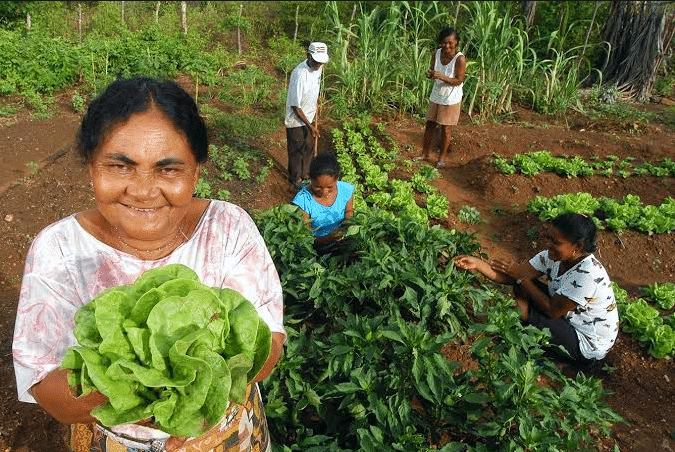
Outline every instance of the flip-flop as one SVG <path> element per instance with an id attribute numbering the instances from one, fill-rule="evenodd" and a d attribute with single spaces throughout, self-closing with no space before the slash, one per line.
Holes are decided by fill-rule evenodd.
<path id="1" fill-rule="evenodd" d="M 442 162 L 440 161 L 436 163 L 436 168 L 443 168 L 447 166 L 447 163 L 446 162 Z"/>

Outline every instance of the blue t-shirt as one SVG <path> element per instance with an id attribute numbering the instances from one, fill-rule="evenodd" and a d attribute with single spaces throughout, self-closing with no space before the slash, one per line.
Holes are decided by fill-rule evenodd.
<path id="1" fill-rule="evenodd" d="M 340 225 L 340 223 L 344 220 L 346 207 L 354 192 L 354 186 L 344 181 L 337 181 L 337 195 L 334 203 L 330 206 L 325 206 L 317 202 L 312 195 L 308 188 L 304 186 L 293 199 L 292 203 L 296 205 L 310 216 L 314 235 L 318 237 L 327 235 Z"/>

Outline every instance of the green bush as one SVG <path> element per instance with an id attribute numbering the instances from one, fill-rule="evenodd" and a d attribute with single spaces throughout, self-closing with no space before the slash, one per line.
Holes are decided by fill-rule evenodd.
<path id="1" fill-rule="evenodd" d="M 675 95 L 675 75 L 670 75 L 657 78 L 654 84 L 654 89 L 658 95 L 666 97 L 671 97 Z"/>

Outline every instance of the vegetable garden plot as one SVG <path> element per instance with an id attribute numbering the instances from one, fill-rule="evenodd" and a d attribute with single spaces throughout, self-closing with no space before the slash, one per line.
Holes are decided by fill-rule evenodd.
<path id="1" fill-rule="evenodd" d="M 381 192 L 397 197 L 396 188 L 410 183 L 389 181 L 389 187 L 368 193 L 366 179 L 377 180 L 364 155 L 377 162 L 368 145 L 354 136 L 335 146 L 345 173 L 355 181 L 365 181 L 354 216 L 347 222 L 349 250 L 344 256 L 318 257 L 312 249 L 313 237 L 295 208 L 287 205 L 260 212 L 255 218 L 280 274 L 285 296 L 285 322 L 289 335 L 284 354 L 272 377 L 263 383 L 269 424 L 280 450 L 362 450 L 371 451 L 474 450 L 582 450 L 608 434 L 611 424 L 622 419 L 600 400 L 604 393 L 599 380 L 579 375 L 574 381 L 566 377 L 541 353 L 550 336 L 545 332 L 522 326 L 507 294 L 485 285 L 471 273 L 455 270 L 452 257 L 479 251 L 473 235 L 429 225 L 414 207 L 378 205 L 372 197 Z M 463 370 L 458 363 L 446 359 L 441 349 L 468 344 L 479 368 Z M 474 313 L 487 311 L 488 322 L 476 322 Z M 544 377 L 551 385 L 538 384 Z"/>

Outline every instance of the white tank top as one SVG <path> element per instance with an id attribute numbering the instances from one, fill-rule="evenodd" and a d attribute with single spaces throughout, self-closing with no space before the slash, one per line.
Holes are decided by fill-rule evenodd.
<path id="1" fill-rule="evenodd" d="M 456 86 L 451 85 L 443 81 L 436 79 L 433 86 L 430 97 L 430 101 L 440 105 L 453 105 L 461 102 L 463 94 L 463 83 Z M 441 49 L 437 49 L 436 53 L 434 70 L 438 71 L 447 76 L 453 78 L 455 77 L 455 64 L 459 56 L 464 54 L 458 51 L 452 60 L 446 65 L 441 64 Z"/>

